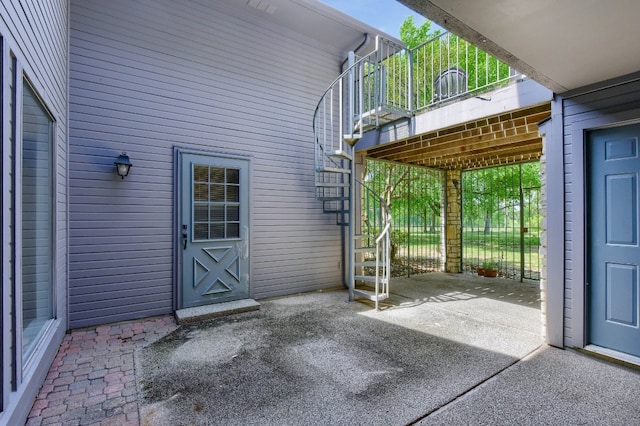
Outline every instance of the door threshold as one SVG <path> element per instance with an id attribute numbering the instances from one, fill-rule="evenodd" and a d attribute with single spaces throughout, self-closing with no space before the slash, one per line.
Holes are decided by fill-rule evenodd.
<path id="1" fill-rule="evenodd" d="M 253 299 L 242 299 L 234 301 L 213 304 L 194 307 L 181 309 L 175 311 L 176 322 L 181 325 L 205 320 L 218 317 L 259 310 L 261 305 Z"/>
<path id="2" fill-rule="evenodd" d="M 620 363 L 628 365 L 634 368 L 640 368 L 640 357 L 638 357 L 625 353 L 602 347 L 594 345 L 588 345 L 581 349 L 583 351 L 606 359 L 611 361 Z"/>

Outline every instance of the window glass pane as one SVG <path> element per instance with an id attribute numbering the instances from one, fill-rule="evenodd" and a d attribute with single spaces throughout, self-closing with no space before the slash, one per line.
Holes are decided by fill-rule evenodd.
<path id="1" fill-rule="evenodd" d="M 52 142 L 52 120 L 27 82 L 25 80 L 23 91 L 23 108 L 22 121 L 23 125 L 22 144 L 22 296 L 22 326 L 23 330 L 22 349 L 23 358 L 25 362 L 31 354 L 47 322 L 53 318 L 52 236 Z"/>
<path id="2" fill-rule="evenodd" d="M 239 224 L 237 223 L 228 223 L 227 226 L 227 238 L 239 238 Z"/>
<path id="3" fill-rule="evenodd" d="M 195 183 L 194 186 L 194 200 L 197 201 L 208 201 L 208 193 L 209 185 L 205 184 L 201 184 Z"/>
<path id="4" fill-rule="evenodd" d="M 225 217 L 224 206 L 222 205 L 212 205 L 211 208 L 211 214 L 210 221 L 213 222 L 223 222 L 225 221 Z"/>
<path id="5" fill-rule="evenodd" d="M 227 196 L 226 200 L 229 202 L 239 202 L 239 187 L 237 186 L 227 186 Z"/>
<path id="6" fill-rule="evenodd" d="M 227 206 L 227 221 L 239 221 L 239 206 Z"/>
<path id="7" fill-rule="evenodd" d="M 224 183 L 224 179 L 225 169 L 223 168 L 215 167 L 211 167 L 210 170 L 210 181 L 213 183 Z"/>
<path id="8" fill-rule="evenodd" d="M 226 183 L 237 184 L 239 184 L 239 170 L 237 169 L 227 169 L 227 176 Z"/>
<path id="9" fill-rule="evenodd" d="M 211 185 L 211 190 L 210 201 L 224 201 L 224 192 L 225 188 L 224 185 L 220 185 L 214 184 L 215 185 Z"/>
<path id="10" fill-rule="evenodd" d="M 224 224 L 211 224 L 210 229 L 211 236 L 209 237 L 212 239 L 221 239 L 225 238 L 225 236 L 224 232 L 225 228 Z"/>
<path id="11" fill-rule="evenodd" d="M 199 240 L 204 240 L 209 238 L 208 231 L 208 225 L 207 223 L 201 224 L 203 223 L 197 223 L 195 224 L 194 225 L 194 239 Z"/>
<path id="12" fill-rule="evenodd" d="M 197 182 L 208 182 L 208 167 L 206 166 L 198 165 L 194 165 L 194 181 Z"/>
<path id="13" fill-rule="evenodd" d="M 207 222 L 209 213 L 208 211 L 209 209 L 207 204 L 198 203 L 194 205 L 194 221 L 199 222 Z"/>

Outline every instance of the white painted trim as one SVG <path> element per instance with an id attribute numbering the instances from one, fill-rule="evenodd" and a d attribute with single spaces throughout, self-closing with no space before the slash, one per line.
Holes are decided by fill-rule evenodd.
<path id="1" fill-rule="evenodd" d="M 581 167 L 581 170 L 575 170 L 572 176 L 573 180 L 572 192 L 574 197 L 573 202 L 573 241 L 574 249 L 572 289 L 573 336 L 569 344 L 576 347 L 584 348 L 587 344 L 587 310 L 585 306 L 586 296 L 587 263 L 588 249 L 586 245 L 587 238 L 586 207 L 587 199 L 585 179 L 587 171 L 586 155 L 587 131 L 611 127 L 615 127 L 640 122 L 640 108 L 601 115 L 575 123 L 571 125 L 573 167 Z"/>
<path id="2" fill-rule="evenodd" d="M 0 118 L 2 127 L 2 156 L 2 185 L 1 192 L 3 213 L 2 214 L 2 282 L 0 290 L 2 294 L 1 300 L 2 304 L 2 325 L 2 339 L 0 359 L 2 371 L 0 387 L 2 386 L 0 410 L 7 406 L 9 395 L 11 391 L 8 378 L 12 375 L 8 360 L 12 358 L 10 348 L 11 342 L 8 323 L 10 308 L 9 297 L 11 285 L 10 273 L 11 269 L 10 257 L 12 248 L 6 238 L 10 233 L 11 224 L 9 210 L 4 208 L 10 203 L 11 178 L 10 178 L 11 164 L 8 153 L 11 152 L 10 127 L 10 107 L 9 96 L 4 96 L 0 101 L 2 105 L 2 114 Z M 9 94 L 9 83 L 7 77 L 9 77 L 9 47 L 6 37 L 3 36 L 0 51 L 2 58 L 0 72 L 0 82 L 3 94 Z M 0 19 L 0 31 L 3 35 L 7 32 Z"/>
<path id="3" fill-rule="evenodd" d="M 14 280 L 13 284 L 14 294 L 14 315 L 20 315 L 15 322 L 16 326 L 14 331 L 15 337 L 16 348 L 14 348 L 16 355 L 15 366 L 17 373 L 17 387 L 20 388 L 23 380 L 22 349 L 22 308 L 23 303 L 22 298 L 22 210 L 22 147 L 23 133 L 22 129 L 23 101 L 23 80 L 24 70 L 20 62 L 16 58 L 13 76 L 14 82 L 15 104 L 13 105 L 15 113 L 14 128 L 15 139 L 13 144 L 14 148 L 13 167 L 13 192 L 15 225 L 14 230 Z"/>
<path id="4" fill-rule="evenodd" d="M 595 354 L 619 360 L 624 362 L 630 364 L 640 367 L 640 357 L 633 356 L 628 354 L 610 349 L 589 344 L 584 347 L 584 350 L 591 352 Z"/>

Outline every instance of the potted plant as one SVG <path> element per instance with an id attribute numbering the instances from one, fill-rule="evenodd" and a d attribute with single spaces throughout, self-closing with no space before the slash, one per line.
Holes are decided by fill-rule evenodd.
<path id="1" fill-rule="evenodd" d="M 488 262 L 483 262 L 482 267 L 484 274 L 482 274 L 486 277 L 497 277 L 498 271 L 498 265 L 496 262 L 490 261 L 486 261 Z"/>

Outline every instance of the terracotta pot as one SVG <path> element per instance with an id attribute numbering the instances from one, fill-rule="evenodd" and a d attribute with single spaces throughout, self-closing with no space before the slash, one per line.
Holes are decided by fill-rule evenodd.
<path id="1" fill-rule="evenodd" d="M 478 267 L 477 270 L 477 274 L 480 276 L 484 276 L 485 271 L 484 268 L 480 267 Z"/>
<path id="2" fill-rule="evenodd" d="M 498 271 L 494 269 L 485 269 L 484 272 L 484 276 L 487 277 L 497 277 Z"/>

